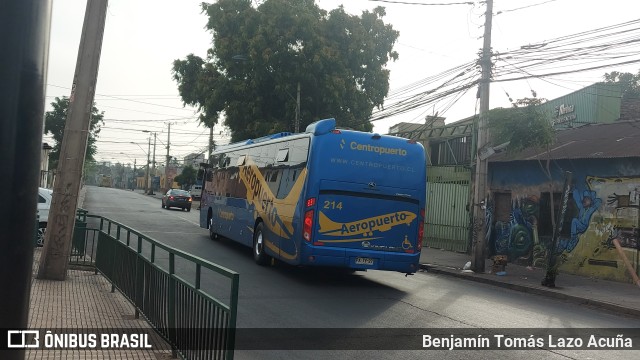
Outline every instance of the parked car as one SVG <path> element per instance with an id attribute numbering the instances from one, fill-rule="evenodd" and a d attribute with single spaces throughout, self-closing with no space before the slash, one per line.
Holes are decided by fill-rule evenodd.
<path id="1" fill-rule="evenodd" d="M 162 196 L 162 208 L 168 209 L 172 207 L 178 207 L 184 210 L 190 211 L 192 203 L 192 198 L 189 192 L 184 190 L 172 189 Z"/>
<path id="2" fill-rule="evenodd" d="M 40 187 L 38 190 L 38 203 L 37 207 L 39 219 L 36 242 L 37 246 L 43 246 L 44 242 L 44 238 L 48 220 L 49 211 L 51 206 L 53 190 Z"/>
<path id="3" fill-rule="evenodd" d="M 202 186 L 200 185 L 193 185 L 189 191 L 193 199 L 199 199 L 201 198 L 202 190 Z"/>

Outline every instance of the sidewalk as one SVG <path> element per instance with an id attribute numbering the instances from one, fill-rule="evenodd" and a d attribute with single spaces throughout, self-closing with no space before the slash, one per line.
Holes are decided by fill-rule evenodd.
<path id="1" fill-rule="evenodd" d="M 134 349 L 89 349 L 85 350 L 71 349 L 56 350 L 40 349 L 30 349 L 26 352 L 25 359 L 147 359 L 152 360 L 171 359 L 171 348 L 154 331 L 142 317 L 135 319 L 133 306 L 117 290 L 112 293 L 109 281 L 101 275 L 97 275 L 92 271 L 68 270 L 66 281 L 60 281 L 36 279 L 37 269 L 42 248 L 36 248 L 34 252 L 33 278 L 31 288 L 28 328 L 44 331 L 50 330 L 52 334 L 75 333 L 110 331 L 116 332 L 139 329 L 149 335 L 153 349 L 148 350 Z M 40 344 L 45 343 L 41 335 Z"/>
<path id="2" fill-rule="evenodd" d="M 69 349 L 60 350 L 28 349 L 25 354 L 25 359 L 148 359 L 152 360 L 171 359 L 171 348 L 154 331 L 142 317 L 135 319 L 133 306 L 117 290 L 112 293 L 109 281 L 100 274 L 96 275 L 93 271 L 68 270 L 66 281 L 42 280 L 36 278 L 42 247 L 34 248 L 33 273 L 31 287 L 28 328 L 43 331 L 49 330 L 54 334 L 93 332 L 111 328 L 115 332 L 139 329 L 149 335 L 153 349 L 145 350 L 135 349 L 123 350 L 91 349 L 87 350 Z M 82 207 L 86 191 L 84 187 L 79 194 L 78 206 Z M 41 335 L 40 344 L 45 343 Z"/>
<path id="3" fill-rule="evenodd" d="M 506 267 L 506 275 L 500 276 L 489 273 L 483 273 L 463 272 L 462 269 L 467 262 L 471 260 L 471 255 L 430 248 L 423 248 L 420 261 L 422 269 L 434 274 L 441 274 L 529 293 L 546 296 L 579 304 L 593 306 L 623 314 L 640 317 L 640 288 L 632 283 L 624 283 L 591 278 L 563 273 L 558 274 L 555 288 L 550 288 L 540 285 L 544 275 L 544 269 L 538 268 L 530 269 L 524 266 L 515 265 L 510 263 Z M 487 260 L 485 266 L 485 271 L 490 273 L 492 262 Z"/>
<path id="4" fill-rule="evenodd" d="M 136 189 L 132 191 L 138 194 L 145 195 L 150 197 L 154 197 L 160 199 L 162 199 L 164 193 L 160 191 L 155 191 L 154 194 L 150 195 L 146 194 L 144 190 L 145 189 Z"/>

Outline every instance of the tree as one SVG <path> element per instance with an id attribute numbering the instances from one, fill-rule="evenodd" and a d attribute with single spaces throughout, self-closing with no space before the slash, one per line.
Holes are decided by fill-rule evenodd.
<path id="1" fill-rule="evenodd" d="M 500 108 L 489 111 L 488 119 L 491 130 L 494 146 L 509 142 L 507 149 L 507 154 L 517 154 L 528 148 L 537 147 L 547 148 L 555 141 L 555 135 L 551 120 L 548 115 L 540 111 L 536 106 L 544 103 L 545 99 L 529 98 L 526 98 L 515 101 L 512 108 Z"/>
<path id="2" fill-rule="evenodd" d="M 196 183 L 197 170 L 189 165 L 183 168 L 182 173 L 174 178 L 174 181 L 178 183 L 182 187 L 188 189 L 194 184 Z"/>
<path id="3" fill-rule="evenodd" d="M 385 67 L 389 60 L 396 60 L 399 55 L 392 49 L 399 33 L 381 19 L 386 15 L 383 6 L 364 12 L 359 16 L 348 15 L 342 6 L 327 13 L 319 8 L 313 0 L 266 0 L 253 8 L 251 0 L 219 0 L 212 4 L 203 3 L 202 8 L 209 18 L 206 27 L 213 35 L 213 44 L 206 59 L 191 54 L 182 60 L 174 60 L 173 75 L 184 103 L 199 107 L 200 121 L 209 127 L 217 123 L 222 114 L 232 133 L 232 141 L 262 136 L 269 133 L 293 130 L 296 111 L 298 84 L 300 88 L 300 128 L 304 129 L 310 122 L 334 116 L 339 126 L 369 131 L 373 128 L 368 120 L 374 108 L 382 106 L 389 89 L 389 71 Z"/>
<path id="4" fill-rule="evenodd" d="M 82 178 L 85 184 L 96 185 L 95 183 L 95 179 L 97 174 L 97 168 L 98 170 L 97 164 L 93 161 L 85 161 L 83 168 L 83 174 Z"/>
<path id="5" fill-rule="evenodd" d="M 55 144 L 49 155 L 49 169 L 56 169 L 63 139 L 69 105 L 69 97 L 64 97 L 60 98 L 56 97 L 54 102 L 50 103 L 54 109 L 45 113 L 45 134 L 52 133 Z M 100 111 L 94 105 L 92 108 L 90 125 L 89 129 L 89 133 L 85 155 L 85 162 L 94 161 L 94 156 L 97 152 L 96 141 L 101 128 L 104 123 L 103 118 L 105 113 Z"/>
<path id="6" fill-rule="evenodd" d="M 624 73 L 613 71 L 613 72 L 604 74 L 604 78 L 606 83 L 617 83 L 621 84 L 622 88 L 623 99 L 636 98 L 640 98 L 640 71 L 638 74 Z"/>

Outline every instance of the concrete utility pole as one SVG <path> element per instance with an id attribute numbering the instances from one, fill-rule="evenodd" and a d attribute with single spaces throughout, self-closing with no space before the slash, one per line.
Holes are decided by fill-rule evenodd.
<path id="1" fill-rule="evenodd" d="M 148 143 L 147 160 L 147 164 L 145 174 L 145 193 L 149 193 L 149 183 L 150 167 L 149 169 L 150 164 L 151 144 L 151 139 L 149 135 Z"/>
<path id="2" fill-rule="evenodd" d="M 91 111 L 93 103 L 97 79 L 108 0 L 90 0 L 87 5 L 78 55 L 75 74 L 73 82 L 58 167 L 59 172 L 55 183 L 51 208 L 49 217 L 54 220 L 49 221 L 38 273 L 38 279 L 65 280 L 70 253 L 76 211 L 91 117 Z"/>
<path id="3" fill-rule="evenodd" d="M 154 132 L 153 154 L 152 171 L 152 175 L 151 186 L 150 184 L 148 195 L 154 195 L 153 186 L 153 177 L 155 177 L 156 171 L 156 163 L 155 159 L 156 151 L 156 143 L 157 133 Z"/>
<path id="4" fill-rule="evenodd" d="M 210 128 L 209 141 L 209 146 L 208 150 L 207 161 L 209 161 L 211 154 L 213 151 L 213 143 L 214 145 L 213 138 L 213 124 Z"/>
<path id="5" fill-rule="evenodd" d="M 487 157 L 483 156 L 489 141 L 489 136 L 487 116 L 489 109 L 489 104 L 490 86 L 492 66 L 491 53 L 491 34 L 492 22 L 493 0 L 487 0 L 487 6 L 485 16 L 484 37 L 483 48 L 480 63 L 482 71 L 482 75 L 479 87 L 480 104 L 477 137 L 477 143 L 473 213 L 472 270 L 476 272 L 484 272 L 485 268 L 486 226 L 485 225 L 486 213 L 485 213 L 488 202 L 487 175 L 488 165 Z"/>
<path id="6" fill-rule="evenodd" d="M 132 174 L 133 180 L 133 184 L 132 182 L 131 190 L 135 190 L 137 187 L 137 172 L 136 174 L 137 159 L 134 158 L 133 175 Z"/>
<path id="7" fill-rule="evenodd" d="M 43 116 L 45 109 L 45 90 L 51 19 L 52 1 L 32 0 L 2 0 L 0 7 L 0 73 L 0 162 L 3 167 L 3 174 L 0 178 L 0 187 L 3 191 L 2 207 L 0 207 L 0 286 L 3 295 L 0 299 L 0 326 L 4 329 L 27 329 L 28 323 L 31 283 L 33 268 L 34 236 L 35 231 L 43 129 Z M 25 359 L 25 349 L 13 349 L 9 351 L 0 350 L 2 360 Z M 7 345 L 7 331 L 1 331 L 0 345 Z"/>
<path id="8" fill-rule="evenodd" d="M 300 94 L 301 88 L 300 83 L 298 80 L 297 87 L 297 100 L 296 105 L 295 124 L 295 131 L 293 132 L 297 133 L 299 132 L 300 122 L 300 115 L 301 111 L 300 104 Z"/>
<path id="9" fill-rule="evenodd" d="M 169 165 L 171 157 L 170 156 L 170 131 L 171 123 L 168 123 L 168 133 L 166 149 L 167 149 L 166 159 L 165 170 L 165 186 L 163 190 L 165 193 L 169 189 L 171 188 L 172 182 L 172 180 L 170 184 L 169 173 Z"/>

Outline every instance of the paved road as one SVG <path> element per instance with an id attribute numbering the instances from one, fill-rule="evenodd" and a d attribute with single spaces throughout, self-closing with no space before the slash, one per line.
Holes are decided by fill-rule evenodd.
<path id="1" fill-rule="evenodd" d="M 407 277 L 399 273 L 373 271 L 364 273 L 344 274 L 322 272 L 285 266 L 265 268 L 254 264 L 250 249 L 225 240 L 215 241 L 209 239 L 207 230 L 198 227 L 198 211 L 162 210 L 159 199 L 118 189 L 88 187 L 85 208 L 93 214 L 101 215 L 126 224 L 158 240 L 241 273 L 238 328 L 308 328 L 475 328 L 481 329 L 502 328 L 608 328 L 639 327 L 639 320 L 623 318 L 618 315 L 537 296 L 427 273 L 421 273 Z M 549 358 L 640 359 L 640 351 L 579 351 L 537 350 L 515 351 L 430 351 L 237 351 L 237 358 L 289 358 L 293 359 L 316 358 L 408 358 L 456 358 L 495 359 L 523 357 L 535 359 Z M 224 291 L 210 279 L 204 282 L 203 288 L 217 292 Z M 192 270 L 183 266 L 178 271 L 188 273 Z"/>

